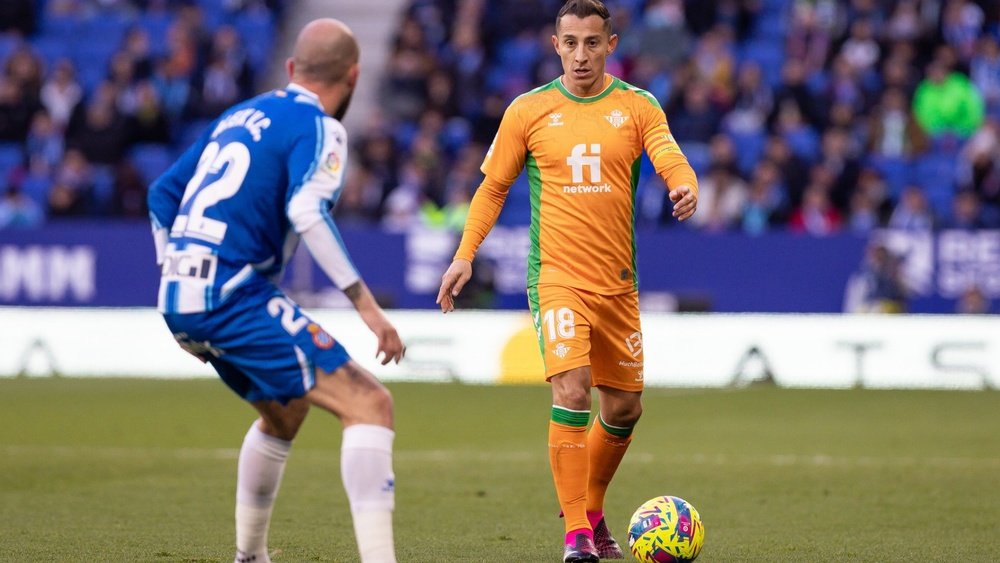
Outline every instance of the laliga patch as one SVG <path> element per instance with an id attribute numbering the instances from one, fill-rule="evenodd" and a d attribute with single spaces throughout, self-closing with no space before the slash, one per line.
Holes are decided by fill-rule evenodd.
<path id="1" fill-rule="evenodd" d="M 338 172 L 341 167 L 341 161 L 339 156 L 336 151 L 332 151 L 334 152 L 329 153 L 325 159 L 324 164 L 328 170 L 334 173 Z"/>
<path id="2" fill-rule="evenodd" d="M 312 335 L 313 342 L 319 349 L 329 349 L 334 345 L 335 341 L 332 337 L 317 324 L 311 322 L 307 327 L 308 332 Z"/>

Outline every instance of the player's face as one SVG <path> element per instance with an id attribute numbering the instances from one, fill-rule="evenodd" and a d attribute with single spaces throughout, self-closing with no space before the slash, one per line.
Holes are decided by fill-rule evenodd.
<path id="1" fill-rule="evenodd" d="M 561 58 L 564 74 L 563 83 L 571 93 L 583 97 L 596 95 L 603 89 L 606 59 L 615 49 L 618 39 L 617 35 L 608 35 L 604 27 L 604 20 L 595 14 L 582 19 L 574 15 L 567 15 L 562 17 L 557 28 L 557 35 L 552 36 L 553 45 Z"/>

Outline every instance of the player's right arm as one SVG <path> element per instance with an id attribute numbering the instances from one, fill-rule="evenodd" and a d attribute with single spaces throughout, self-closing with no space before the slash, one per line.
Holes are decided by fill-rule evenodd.
<path id="1" fill-rule="evenodd" d="M 377 355 L 383 354 L 382 365 L 391 361 L 400 362 L 405 352 L 405 348 L 395 328 L 389 321 L 355 268 L 340 235 L 331 213 L 343 185 L 348 154 L 347 135 L 342 125 L 330 117 L 317 117 L 317 124 L 295 139 L 288 162 L 288 173 L 292 183 L 287 196 L 286 213 L 294 229 L 301 237 L 310 253 L 335 285 L 349 298 L 363 320 L 378 339 Z"/>
<path id="2" fill-rule="evenodd" d="M 496 222 L 508 194 L 510 187 L 516 180 L 524 166 L 527 153 L 527 144 L 524 124 L 518 113 L 518 106 L 516 100 L 506 110 L 500 124 L 499 129 L 481 167 L 485 177 L 471 201 L 460 244 L 452 263 L 442 277 L 442 282 L 436 301 L 444 313 L 454 310 L 454 299 L 472 276 L 472 262 L 479 247 Z"/>
<path id="3" fill-rule="evenodd" d="M 169 236 L 169 231 L 177 215 L 186 186 L 194 174 L 207 139 L 214 126 L 207 127 L 198 141 L 191 145 L 171 167 L 153 182 L 148 191 L 147 200 L 156 251 L 157 263 L 162 264 Z"/>

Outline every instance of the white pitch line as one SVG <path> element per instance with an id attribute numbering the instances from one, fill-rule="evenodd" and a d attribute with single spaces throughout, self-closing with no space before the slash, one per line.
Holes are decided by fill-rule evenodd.
<path id="1" fill-rule="evenodd" d="M 823 454 L 762 454 L 758 455 L 693 453 L 655 454 L 644 452 L 633 452 L 627 456 L 627 463 L 649 464 L 676 463 L 719 466 L 746 465 L 848 468 L 912 467 L 957 468 L 981 468 L 1000 469 L 1000 458 L 889 456 L 838 456 Z M 0 445 L 0 454 L 8 459 L 37 455 L 84 458 L 119 459 L 169 458 L 184 460 L 234 460 L 238 458 L 238 448 L 182 448 L 78 446 Z M 509 451 L 409 450 L 395 451 L 394 458 L 401 461 L 434 463 L 479 462 L 532 463 L 546 460 L 545 451 Z M 339 451 L 335 449 L 326 450 L 310 448 L 293 450 L 292 457 L 318 460 L 339 458 Z"/>

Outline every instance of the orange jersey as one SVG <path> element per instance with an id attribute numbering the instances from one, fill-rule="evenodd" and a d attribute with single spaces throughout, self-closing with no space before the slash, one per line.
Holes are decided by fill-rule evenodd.
<path id="1" fill-rule="evenodd" d="M 621 294 L 637 288 L 634 231 L 635 194 L 642 152 L 645 148 L 656 170 L 671 188 L 687 183 L 696 194 L 698 180 L 669 130 L 664 113 L 654 96 L 609 75 L 610 81 L 601 94 L 583 99 L 568 92 L 558 78 L 515 99 L 507 109 L 481 169 L 487 177 L 473 199 L 457 258 L 472 260 L 476 250 L 494 224 L 510 186 L 526 166 L 530 187 L 531 212 L 528 287 L 550 283 L 606 294 Z"/>

